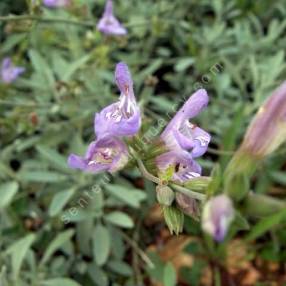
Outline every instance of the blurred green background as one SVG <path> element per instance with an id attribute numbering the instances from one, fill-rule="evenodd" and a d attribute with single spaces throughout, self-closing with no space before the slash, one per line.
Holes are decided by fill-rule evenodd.
<path id="1" fill-rule="evenodd" d="M 87 145 L 93 138 L 93 114 L 117 99 L 118 92 L 113 79 L 114 64 L 124 60 L 130 67 L 134 81 L 135 92 L 146 121 L 155 126 L 158 119 L 174 112 L 182 103 L 182 99 L 201 87 L 207 89 L 210 97 L 209 107 L 194 121 L 213 135 L 208 154 L 199 160 L 207 176 L 217 161 L 224 167 L 237 147 L 253 114 L 273 89 L 285 79 L 286 15 L 286 4 L 284 0 L 271 1 L 229 0 L 176 0 L 114 1 L 115 14 L 128 28 L 128 36 L 121 38 L 109 38 L 96 31 L 96 23 L 102 13 L 105 1 L 97 0 L 76 0 L 67 9 L 46 9 L 39 3 L 33 7 L 24 1 L 0 0 L 0 15 L 35 15 L 39 20 L 0 21 L 0 57 L 10 56 L 17 65 L 26 66 L 26 72 L 11 85 L 0 84 L 0 285 L 67 286 L 83 285 L 114 286 L 165 285 L 212 285 L 215 278 L 211 267 L 216 263 L 204 243 L 199 224 L 191 219 L 186 219 L 184 236 L 171 238 L 156 206 L 153 184 L 143 180 L 137 170 L 123 171 L 115 176 L 86 174 L 68 169 L 66 161 L 69 152 L 84 154 Z M 285 225 L 281 226 L 246 244 L 242 233 L 229 247 L 234 261 L 229 262 L 224 285 L 281 285 L 285 284 L 286 236 Z M 261 165 L 253 181 L 253 191 L 267 193 L 283 198 L 286 186 L 285 163 L 286 150 L 283 148 Z M 86 192 L 100 185 L 102 189 L 90 198 Z M 242 261 L 244 266 L 236 266 L 236 261 Z M 52 17 L 55 21 L 43 21 Z"/>

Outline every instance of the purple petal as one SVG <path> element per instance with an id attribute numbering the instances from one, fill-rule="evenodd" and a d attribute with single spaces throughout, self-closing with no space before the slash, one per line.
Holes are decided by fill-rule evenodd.
<path id="1" fill-rule="evenodd" d="M 135 105 L 134 107 L 132 116 L 128 117 L 124 117 L 119 110 L 117 113 L 118 106 L 118 102 L 110 105 L 105 108 L 99 113 L 95 114 L 94 127 L 95 132 L 98 137 L 108 136 L 108 135 L 120 137 L 123 136 L 131 136 L 137 133 L 141 125 L 141 117 L 139 108 Z"/>
<path id="2" fill-rule="evenodd" d="M 94 129 L 96 134 L 98 138 L 105 136 L 115 136 L 119 137 L 124 136 L 131 136 L 137 133 L 141 125 L 141 119 L 140 110 L 137 104 L 133 91 L 133 82 L 127 65 L 123 63 L 119 63 L 116 67 L 115 72 L 115 79 L 118 86 L 121 92 L 121 94 L 118 102 L 112 104 L 106 107 L 99 113 L 95 114 L 94 125 Z"/>
<path id="3" fill-rule="evenodd" d="M 133 94 L 133 81 L 129 70 L 127 65 L 125 63 L 121 62 L 117 64 L 115 70 L 115 80 L 118 87 L 122 94 L 129 95 L 129 94 Z"/>
<path id="4" fill-rule="evenodd" d="M 220 242 L 224 239 L 227 232 L 230 224 L 234 217 L 234 211 L 232 201 L 225 195 L 220 195 L 210 199 L 205 205 L 203 211 L 202 222 L 202 226 L 203 230 L 210 234 L 216 241 Z"/>
<path id="5" fill-rule="evenodd" d="M 112 16 L 113 14 L 113 1 L 111 0 L 107 0 L 106 3 L 104 13 L 105 16 Z"/>
<path id="6" fill-rule="evenodd" d="M 185 151 L 181 150 L 182 151 L 172 151 L 165 153 L 161 155 L 156 158 L 157 167 L 161 172 L 167 170 L 170 166 L 174 166 L 175 171 L 173 175 L 173 180 L 178 180 L 176 181 L 184 182 L 192 179 L 201 175 L 201 168 L 199 164 L 195 161 L 192 158 L 191 154 Z"/>
<path id="7" fill-rule="evenodd" d="M 74 169 L 78 169 L 95 174 L 103 171 L 114 172 L 119 170 L 125 166 L 128 161 L 128 151 L 126 146 L 123 141 L 116 138 L 109 137 L 105 137 L 91 143 L 88 148 L 84 157 L 79 156 L 71 154 L 68 159 L 68 166 Z"/>
<path id="8" fill-rule="evenodd" d="M 6 58 L 2 61 L 1 74 L 2 81 L 8 84 L 11 83 L 17 79 L 25 70 L 25 68 L 21 67 L 14 66 L 10 58 Z"/>
<path id="9" fill-rule="evenodd" d="M 68 5 L 69 5 L 70 1 L 71 0 L 43 0 L 43 4 L 47 7 L 52 8 L 64 7 Z"/>
<path id="10" fill-rule="evenodd" d="M 86 162 L 84 158 L 74 154 L 71 154 L 68 158 L 68 166 L 73 169 L 79 169 L 84 170 L 86 167 Z"/>
<path id="11" fill-rule="evenodd" d="M 3 59 L 2 64 L 2 70 L 9 69 L 12 65 L 12 63 L 11 58 L 6 57 L 6 58 Z"/>
<path id="12" fill-rule="evenodd" d="M 180 110 L 177 113 L 167 126 L 161 135 L 161 139 L 164 141 L 168 148 L 177 150 L 181 149 L 185 150 L 190 151 L 194 158 L 198 157 L 204 154 L 206 151 L 211 138 L 209 134 L 203 130 L 188 121 L 192 118 L 205 108 L 208 102 L 208 96 L 205 90 L 200 89 L 190 97 Z"/>
<path id="13" fill-rule="evenodd" d="M 119 21 L 113 14 L 113 8 L 112 1 L 108 0 L 106 3 L 105 9 L 104 13 L 102 17 L 99 21 L 97 25 L 97 29 L 101 32 L 107 35 L 118 35 L 118 36 L 127 34 L 127 31 Z"/>

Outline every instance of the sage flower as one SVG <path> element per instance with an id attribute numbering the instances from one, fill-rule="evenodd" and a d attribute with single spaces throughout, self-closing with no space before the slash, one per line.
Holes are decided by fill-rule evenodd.
<path id="1" fill-rule="evenodd" d="M 127 31 L 115 16 L 114 17 L 113 10 L 113 5 L 112 0 L 107 0 L 102 18 L 99 21 L 97 25 L 97 29 L 101 32 L 107 35 L 126 35 Z"/>
<path id="2" fill-rule="evenodd" d="M 215 240 L 219 242 L 223 241 L 227 233 L 229 226 L 232 221 L 234 217 L 234 211 L 232 201 L 226 195 L 222 194 L 212 198 L 206 203 L 203 209 L 202 218 L 202 229 L 207 233 L 211 235 Z"/>
<path id="3" fill-rule="evenodd" d="M 244 138 L 241 149 L 246 151 L 249 154 L 253 155 L 257 157 L 263 157 L 270 154 L 276 149 L 284 142 L 286 141 L 286 80 L 281 86 L 276 89 L 273 93 L 265 102 L 260 108 L 251 123 Z"/>
<path id="4" fill-rule="evenodd" d="M 3 59 L 1 69 L 1 78 L 3 82 L 8 84 L 11 83 L 17 79 L 25 70 L 25 68 L 23 67 L 18 67 L 13 64 L 10 58 L 9 59 L 8 57 Z"/>
<path id="5" fill-rule="evenodd" d="M 53 8 L 65 7 L 69 5 L 70 4 L 70 0 L 43 0 L 43 3 L 46 7 Z"/>
<path id="6" fill-rule="evenodd" d="M 95 115 L 94 126 L 95 132 L 98 138 L 99 137 L 110 135 L 118 137 L 125 136 L 130 136 L 136 134 L 140 128 L 141 122 L 140 110 L 137 105 L 133 89 L 133 82 L 127 65 L 121 62 L 117 64 L 115 71 L 115 80 L 118 87 L 121 93 L 118 102 L 111 104 Z"/>
<path id="7" fill-rule="evenodd" d="M 161 135 L 161 138 L 169 149 L 174 150 L 174 149 L 178 150 L 182 149 L 190 152 L 193 158 L 203 155 L 206 151 L 211 138 L 209 134 L 202 129 L 191 123 L 189 120 L 197 115 L 207 106 L 208 102 L 208 97 L 207 93 L 204 89 L 200 89 L 191 96 L 177 113 L 167 126 Z"/>
<path id="8" fill-rule="evenodd" d="M 156 158 L 156 163 L 158 168 L 160 172 L 163 172 L 167 170 L 170 166 L 174 169 L 172 180 L 180 182 L 184 182 L 196 177 L 200 177 L 202 171 L 200 165 L 192 158 L 191 154 L 186 151 L 182 150 L 178 151 L 170 151 L 165 153 L 161 155 Z"/>
<path id="9" fill-rule="evenodd" d="M 77 169 L 92 173 L 97 173 L 105 171 L 112 173 L 117 171 L 121 169 L 125 166 L 128 161 L 128 151 L 126 146 L 124 142 L 117 138 L 111 137 L 104 137 L 95 141 L 90 144 L 84 157 L 79 156 L 74 154 L 71 154 L 68 159 L 68 164 L 70 168 Z"/>

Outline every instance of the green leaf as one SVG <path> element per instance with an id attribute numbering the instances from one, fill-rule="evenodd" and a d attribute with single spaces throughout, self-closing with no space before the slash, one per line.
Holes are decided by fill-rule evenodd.
<path id="1" fill-rule="evenodd" d="M 171 262 L 168 262 L 164 268 L 163 275 L 164 286 L 176 286 L 177 279 L 176 276 L 176 272 L 174 268 L 174 267 Z"/>
<path id="2" fill-rule="evenodd" d="M 56 150 L 52 149 L 49 147 L 41 145 L 38 145 L 36 148 L 38 152 L 42 155 L 42 157 L 56 167 L 57 167 L 62 170 L 66 171 L 70 169 L 68 167 L 67 164 L 67 159 L 63 156 L 59 154 Z"/>
<path id="3" fill-rule="evenodd" d="M 271 172 L 270 175 L 271 179 L 280 184 L 284 186 L 286 186 L 286 173 L 282 171 L 274 171 L 276 172 Z"/>
<path id="4" fill-rule="evenodd" d="M 233 223 L 233 224 L 237 229 L 238 230 L 249 230 L 250 228 L 250 226 L 246 218 L 242 216 L 242 214 L 238 211 L 236 211 L 235 215 L 235 219 Z"/>
<path id="5" fill-rule="evenodd" d="M 60 193 L 55 194 L 52 200 L 48 211 L 50 216 L 55 216 L 61 212 L 70 199 L 74 194 L 75 193 L 75 189 L 74 188 L 63 191 L 59 192 Z"/>
<path id="6" fill-rule="evenodd" d="M 55 172 L 45 171 L 24 171 L 19 174 L 19 178 L 24 181 L 31 182 L 46 183 L 50 183 L 59 182 L 67 180 L 67 176 Z"/>
<path id="7" fill-rule="evenodd" d="M 193 58 L 187 57 L 185 58 L 181 58 L 177 63 L 175 66 L 175 71 L 179 72 L 184 71 L 192 65 L 195 61 L 195 59 Z"/>
<path id="8" fill-rule="evenodd" d="M 4 208 L 10 204 L 14 196 L 17 192 L 19 188 L 19 186 L 17 182 L 6 182 L 8 183 L 1 184 L 0 187 L 0 210 Z"/>
<path id="9" fill-rule="evenodd" d="M 34 241 L 36 237 L 34 234 L 30 234 L 25 237 L 17 241 L 13 244 L 6 250 L 6 254 L 11 255 L 12 260 L 12 264 L 13 274 L 14 278 L 17 278 L 19 274 L 20 269 L 23 263 L 25 257 L 29 249 Z"/>
<path id="10" fill-rule="evenodd" d="M 42 286 L 81 286 L 80 284 L 75 281 L 68 278 L 54 278 L 56 279 L 52 279 L 46 280 L 42 282 L 41 283 Z"/>
<path id="11" fill-rule="evenodd" d="M 96 263 L 100 266 L 105 264 L 107 260 L 110 250 L 111 243 L 110 235 L 108 229 L 100 224 L 98 224 L 95 229 L 94 231 L 93 240 L 93 251 Z"/>
<path id="12" fill-rule="evenodd" d="M 109 214 L 104 217 L 106 221 L 107 221 L 115 225 L 120 226 L 126 228 L 131 228 L 135 225 L 134 224 L 131 218 L 126 214 L 122 212 L 116 211 L 113 212 Z"/>
<path id="13" fill-rule="evenodd" d="M 90 264 L 88 268 L 88 273 L 91 278 L 96 285 L 101 286 L 108 286 L 109 284 L 108 277 L 106 273 L 94 263 L 92 264 Z"/>
<path id="14" fill-rule="evenodd" d="M 247 235 L 246 240 L 249 241 L 254 240 L 259 237 L 261 236 L 272 228 L 279 225 L 282 221 L 286 219 L 286 209 L 284 209 L 269 217 L 262 219 L 252 228 L 251 232 Z"/>
<path id="15" fill-rule="evenodd" d="M 146 194 L 140 190 L 138 189 L 133 188 L 129 188 L 119 185 L 115 185 L 111 184 L 113 185 L 107 185 L 106 184 L 105 189 L 114 196 L 118 198 L 118 199 L 132 207 L 136 208 L 140 208 L 140 203 L 146 198 Z"/>
<path id="16" fill-rule="evenodd" d="M 55 251 L 56 251 L 74 235 L 74 230 L 67 230 L 57 235 L 54 240 L 52 240 L 44 254 L 44 255 L 40 263 L 40 264 L 44 264 L 48 261 Z"/>
<path id="17" fill-rule="evenodd" d="M 213 169 L 211 173 L 211 179 L 210 183 L 209 183 L 206 191 L 209 196 L 211 196 L 215 194 L 219 190 L 221 183 L 222 176 L 221 171 L 220 165 L 218 164 L 216 164 Z"/>
<path id="18" fill-rule="evenodd" d="M 132 276 L 133 272 L 132 269 L 127 263 L 120 261 L 113 260 L 108 263 L 108 267 L 114 272 L 124 276 Z"/>

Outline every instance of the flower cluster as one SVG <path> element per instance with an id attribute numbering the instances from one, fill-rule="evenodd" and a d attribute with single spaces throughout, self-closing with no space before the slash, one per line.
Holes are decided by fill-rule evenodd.
<path id="1" fill-rule="evenodd" d="M 10 58 L 4 58 L 2 62 L 1 71 L 1 78 L 4 83 L 9 84 L 16 80 L 25 70 L 25 68 L 16 66 L 13 64 Z"/>
<path id="2" fill-rule="evenodd" d="M 115 81 L 121 93 L 118 101 L 106 107 L 99 113 L 95 114 L 94 128 L 96 140 L 91 143 L 90 144 L 84 157 L 73 154 L 70 155 L 68 159 L 68 165 L 72 168 L 94 173 L 105 171 L 112 172 L 118 171 L 124 167 L 128 161 L 128 150 L 126 145 L 122 139 L 122 137 L 135 135 L 138 131 L 141 125 L 140 109 L 137 105 L 133 89 L 133 82 L 128 68 L 125 63 L 118 63 L 115 70 Z"/>
<path id="3" fill-rule="evenodd" d="M 211 138 L 211 136 L 205 131 L 189 121 L 192 118 L 199 114 L 208 104 L 208 97 L 207 93 L 204 89 L 200 89 L 191 96 L 177 113 L 167 126 L 161 135 L 161 139 L 165 144 L 169 151 L 157 157 L 157 165 L 160 171 L 163 172 L 173 165 L 174 169 L 173 180 L 175 181 L 184 182 L 201 175 L 201 167 L 194 159 L 203 155 L 206 151 Z"/>
<path id="4" fill-rule="evenodd" d="M 68 165 L 72 168 L 94 173 L 105 171 L 114 172 L 123 168 L 128 163 L 128 149 L 122 137 L 130 137 L 138 133 L 141 125 L 141 118 L 140 111 L 135 98 L 132 78 L 126 63 L 120 63 L 116 65 L 115 74 L 115 81 L 120 91 L 120 96 L 118 101 L 106 107 L 100 112 L 95 114 L 94 123 L 94 129 L 96 140 L 91 142 L 84 157 L 73 154 L 68 157 Z M 194 159 L 203 155 L 206 151 L 211 138 L 209 134 L 189 121 L 201 112 L 208 105 L 208 96 L 206 90 L 200 89 L 191 96 L 166 127 L 160 137 L 163 144 L 162 149 L 165 152 L 154 158 L 160 175 L 171 169 L 172 172 L 170 180 L 174 182 L 183 183 L 191 180 L 201 175 L 201 167 Z M 173 190 L 167 186 L 162 185 L 158 185 L 156 189 L 158 201 L 165 208 L 163 208 L 166 221 L 171 231 L 178 233 L 182 228 L 183 219 L 181 211 L 173 205 L 174 199 L 181 210 L 194 217 L 198 218 L 199 209 L 196 201 L 191 199 L 183 194 L 174 194 Z M 224 228 L 218 231 L 220 240 L 226 231 L 226 226 L 219 223 L 219 229 Z M 179 220 L 181 225 L 173 225 Z M 212 224 L 211 220 L 208 225 Z M 174 220 L 170 218 L 177 218 Z"/>

